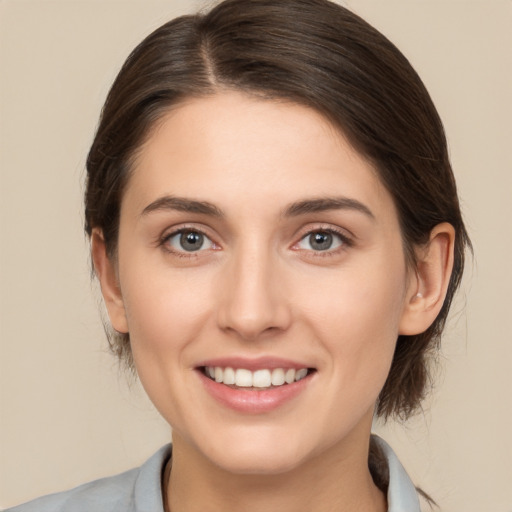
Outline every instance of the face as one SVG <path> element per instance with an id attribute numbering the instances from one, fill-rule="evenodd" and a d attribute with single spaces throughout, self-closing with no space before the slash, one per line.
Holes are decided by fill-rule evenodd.
<path id="1" fill-rule="evenodd" d="M 142 148 L 122 201 L 117 265 L 120 293 L 119 308 L 108 307 L 115 329 L 129 332 L 136 367 L 144 387 L 159 411 L 173 427 L 174 449 L 189 452 L 227 470 L 240 473 L 280 473 L 327 453 L 346 453 L 355 440 L 367 445 L 374 405 L 387 376 L 410 288 L 397 215 L 391 198 L 371 166 L 348 143 L 343 136 L 316 112 L 295 104 L 265 101 L 234 92 L 188 101 L 169 112 Z"/>

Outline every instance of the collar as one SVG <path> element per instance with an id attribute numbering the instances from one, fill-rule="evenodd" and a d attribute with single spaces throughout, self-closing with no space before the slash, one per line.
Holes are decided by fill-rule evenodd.
<path id="1" fill-rule="evenodd" d="M 151 457 L 140 469 L 135 483 L 133 496 L 134 500 L 134 512 L 145 510 L 163 511 L 161 480 L 162 471 L 171 454 L 171 445 L 166 445 Z M 382 439 L 375 435 L 371 435 L 382 450 L 386 458 L 389 470 L 389 483 L 387 496 L 388 506 L 388 512 L 420 512 L 420 506 L 416 489 L 391 447 Z"/>
<path id="2" fill-rule="evenodd" d="M 387 496 L 388 506 L 388 512 L 420 512 L 420 507 L 417 490 L 391 447 L 382 439 L 376 435 L 372 435 L 374 440 L 382 450 L 387 460 L 389 471 L 389 484 Z"/>

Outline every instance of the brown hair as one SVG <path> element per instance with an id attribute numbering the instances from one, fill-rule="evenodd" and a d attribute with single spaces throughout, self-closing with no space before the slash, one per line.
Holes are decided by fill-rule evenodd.
<path id="1" fill-rule="evenodd" d="M 436 352 L 452 299 L 462 277 L 465 249 L 470 244 L 462 219 L 442 123 L 422 82 L 407 60 L 390 41 L 363 20 L 343 7 L 325 0 L 225 0 L 207 13 L 180 17 L 160 27 L 135 48 L 121 69 L 108 95 L 87 161 L 87 187 L 85 197 L 85 228 L 88 235 L 96 226 L 102 230 L 109 256 L 115 259 L 121 199 L 131 171 L 131 161 L 154 125 L 171 107 L 187 98 L 213 94 L 220 90 L 238 90 L 269 99 L 284 99 L 308 106 L 321 113 L 339 128 L 358 151 L 374 164 L 381 179 L 393 198 L 398 212 L 406 255 L 414 267 L 414 247 L 427 242 L 432 228 L 442 222 L 449 222 L 456 230 L 454 266 L 445 302 L 439 315 L 427 331 L 416 336 L 399 336 L 390 372 L 377 404 L 377 414 L 385 418 L 391 415 L 406 419 L 419 405 L 428 387 L 429 356 Z M 113 351 L 132 365 L 128 334 L 110 332 L 109 340 Z"/>

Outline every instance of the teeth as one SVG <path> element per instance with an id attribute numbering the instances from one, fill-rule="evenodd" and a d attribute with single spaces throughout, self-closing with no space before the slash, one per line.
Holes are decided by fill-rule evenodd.
<path id="1" fill-rule="evenodd" d="M 236 380 L 235 376 L 235 372 L 232 367 L 231 369 L 230 367 L 224 369 L 223 376 L 223 383 L 231 385 L 235 384 Z"/>
<path id="2" fill-rule="evenodd" d="M 253 383 L 253 376 L 251 371 L 244 369 L 237 369 L 235 372 L 235 384 L 240 387 L 252 387 Z"/>
<path id="3" fill-rule="evenodd" d="M 307 376 L 308 370 L 304 368 L 303 369 L 299 369 L 296 373 L 295 377 L 295 381 L 298 381 L 302 379 Z"/>
<path id="4" fill-rule="evenodd" d="M 210 367 L 205 367 L 205 374 L 217 382 L 229 385 L 235 385 L 238 387 L 243 387 L 268 388 L 272 386 L 279 386 L 292 383 L 300 380 L 308 375 L 308 368 L 302 368 L 298 370 L 278 368 L 274 369 L 260 369 L 253 372 L 246 369 L 234 369 L 230 367 Z"/>
<path id="5" fill-rule="evenodd" d="M 275 386 L 283 385 L 285 382 L 285 373 L 283 369 L 277 368 L 279 369 L 275 369 L 272 371 L 271 380 L 271 384 Z"/>
<path id="6" fill-rule="evenodd" d="M 271 385 L 271 374 L 270 370 L 264 369 L 262 370 L 254 371 L 252 381 L 253 379 L 253 387 L 270 387 Z"/>
<path id="7" fill-rule="evenodd" d="M 295 377 L 296 373 L 295 369 L 289 369 L 286 371 L 285 378 L 285 382 L 289 384 L 295 381 Z"/>

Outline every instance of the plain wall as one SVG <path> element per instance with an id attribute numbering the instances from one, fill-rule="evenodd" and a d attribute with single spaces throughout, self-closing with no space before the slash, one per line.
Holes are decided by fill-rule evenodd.
<path id="1" fill-rule="evenodd" d="M 136 383 L 130 386 L 108 351 L 98 312 L 98 290 L 91 284 L 87 243 L 83 235 L 81 205 L 85 158 L 107 90 L 128 52 L 150 31 L 176 15 L 193 10 L 205 3 L 197 1 L 33 0 L 3 0 L 0 9 L 0 508 L 138 465 L 171 437 L 169 427 L 161 420 Z M 436 499 L 444 512 L 512 512 L 512 336 L 510 326 L 512 303 L 512 169 L 510 153 L 512 142 L 512 29 L 512 1 L 491 0 L 354 0 L 343 2 L 384 32 L 408 56 L 428 87 L 444 121 L 467 224 L 475 246 L 475 264 L 469 263 L 466 278 L 444 341 L 436 389 L 423 413 L 405 425 L 377 425 L 375 429 L 392 444 L 416 483 Z"/>

